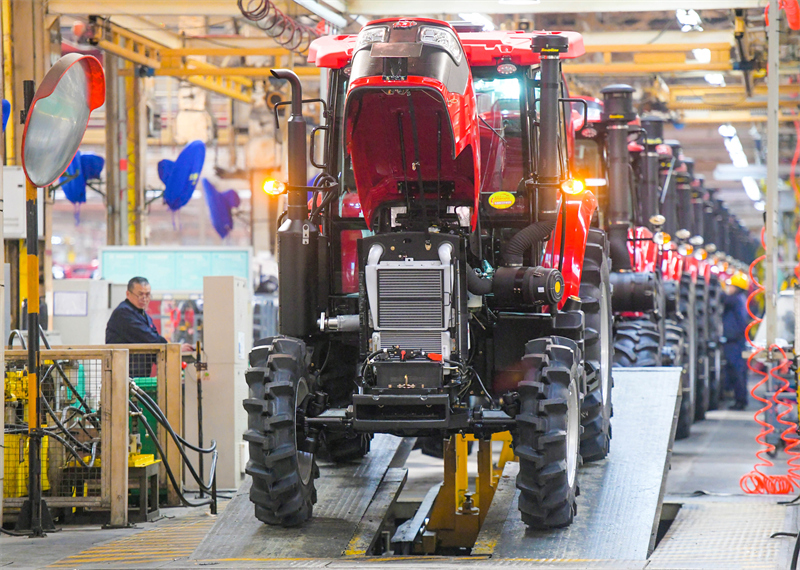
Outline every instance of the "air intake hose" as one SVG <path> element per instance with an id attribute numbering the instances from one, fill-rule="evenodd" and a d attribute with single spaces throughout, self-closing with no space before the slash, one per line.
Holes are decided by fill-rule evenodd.
<path id="1" fill-rule="evenodd" d="M 505 246 L 503 252 L 503 261 L 506 266 L 521 266 L 523 263 L 523 256 L 531 247 L 549 237 L 555 227 L 555 220 L 547 220 L 534 223 L 521 230 L 510 239 Z"/>
<path id="2" fill-rule="evenodd" d="M 493 284 L 493 280 L 490 278 L 482 278 L 475 272 L 473 268 L 467 265 L 467 285 L 468 291 L 474 295 L 480 295 L 480 296 L 488 294 L 492 292 Z"/>

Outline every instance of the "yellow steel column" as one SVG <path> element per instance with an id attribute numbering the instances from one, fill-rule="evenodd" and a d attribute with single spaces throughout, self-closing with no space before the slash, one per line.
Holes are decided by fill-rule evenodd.
<path id="1" fill-rule="evenodd" d="M 11 5 L 10 0 L 2 0 L 0 6 L 0 16 L 2 19 L 2 25 L 3 71 L 3 80 L 4 78 L 3 90 L 4 98 L 10 102 L 12 116 L 7 124 L 5 134 L 5 143 L 6 165 L 16 165 L 16 159 L 15 131 L 14 108 L 13 69 L 11 30 Z"/>
<path id="2" fill-rule="evenodd" d="M 128 62 L 125 67 L 132 69 L 133 73 L 125 78 L 127 115 L 126 138 L 127 172 L 127 208 L 128 214 L 127 241 L 128 245 L 144 245 L 143 221 L 144 205 L 143 194 L 144 182 L 141 175 L 143 171 L 141 145 L 145 143 L 141 139 L 141 123 L 142 119 L 140 111 L 141 93 L 141 79 L 136 76 L 134 64 Z"/>
<path id="3" fill-rule="evenodd" d="M 460 508 L 464 501 L 465 494 L 468 490 L 468 473 L 467 469 L 468 449 L 468 443 L 464 436 L 460 434 L 453 437 L 456 450 L 455 483 L 455 503 L 456 509 Z"/>

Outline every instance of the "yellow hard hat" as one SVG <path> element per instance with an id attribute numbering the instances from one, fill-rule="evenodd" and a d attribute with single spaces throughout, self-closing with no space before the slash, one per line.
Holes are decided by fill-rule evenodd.
<path id="1" fill-rule="evenodd" d="M 742 271 L 736 271 L 727 281 L 728 284 L 735 286 L 745 291 L 749 290 L 749 280 L 747 276 Z"/>

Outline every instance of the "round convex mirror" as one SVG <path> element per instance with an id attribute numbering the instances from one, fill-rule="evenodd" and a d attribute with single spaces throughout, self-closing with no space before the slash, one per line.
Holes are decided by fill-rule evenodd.
<path id="1" fill-rule="evenodd" d="M 52 183 L 62 175 L 75 155 L 83 138 L 91 111 L 102 105 L 105 99 L 105 81 L 102 66 L 96 58 L 80 54 L 68 54 L 60 59 L 48 72 L 36 92 L 31 106 L 27 115 L 22 140 L 22 164 L 27 177 L 36 187 L 43 187 Z"/>

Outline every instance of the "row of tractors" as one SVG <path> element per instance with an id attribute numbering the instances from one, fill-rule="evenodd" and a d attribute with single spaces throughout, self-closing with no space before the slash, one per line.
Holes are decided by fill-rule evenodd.
<path id="1" fill-rule="evenodd" d="M 392 18 L 370 22 L 359 34 L 322 37 L 310 45 L 309 62 L 327 70 L 323 159 L 316 186 L 306 187 L 308 154 L 301 82 L 290 70 L 272 70 L 275 77 L 290 81 L 288 208 L 279 231 L 279 336 L 258 340 L 249 357 L 247 412 L 251 497 L 258 520 L 290 527 L 310 519 L 316 499 L 317 455 L 324 454 L 332 461 L 354 461 L 368 453 L 373 433 L 443 440 L 460 433 L 481 440 L 510 431 L 518 464 L 519 511 L 525 524 L 536 529 L 567 526 L 575 516 L 579 464 L 606 458 L 610 444 L 614 366 L 677 365 L 685 370 L 681 435 L 719 398 L 719 317 L 714 300 L 720 296 L 721 252 L 734 253 L 739 237 L 718 220 L 727 216 L 721 204 L 709 198 L 678 147 L 661 141 L 662 122 L 651 118 L 635 123 L 630 87 L 605 89 L 601 116 L 592 118 L 597 102 L 570 97 L 560 63 L 584 54 L 582 36 L 573 32 L 484 31 L 424 18 Z"/>
<path id="2" fill-rule="evenodd" d="M 599 210 L 611 241 L 614 325 L 614 365 L 622 367 L 641 366 L 681 366 L 683 393 L 675 438 L 689 437 L 693 421 L 703 420 L 707 411 L 718 408 L 723 388 L 722 331 L 722 298 L 726 281 L 735 271 L 741 271 L 755 256 L 755 242 L 735 217 L 694 172 L 694 161 L 683 154 L 679 141 L 664 139 L 664 119 L 654 115 L 636 116 L 632 103 L 633 88 L 626 85 L 612 85 L 602 90 L 603 99 L 583 98 L 593 111 L 585 126 L 577 116 L 575 166 L 578 177 L 596 187 L 600 203 Z"/>

